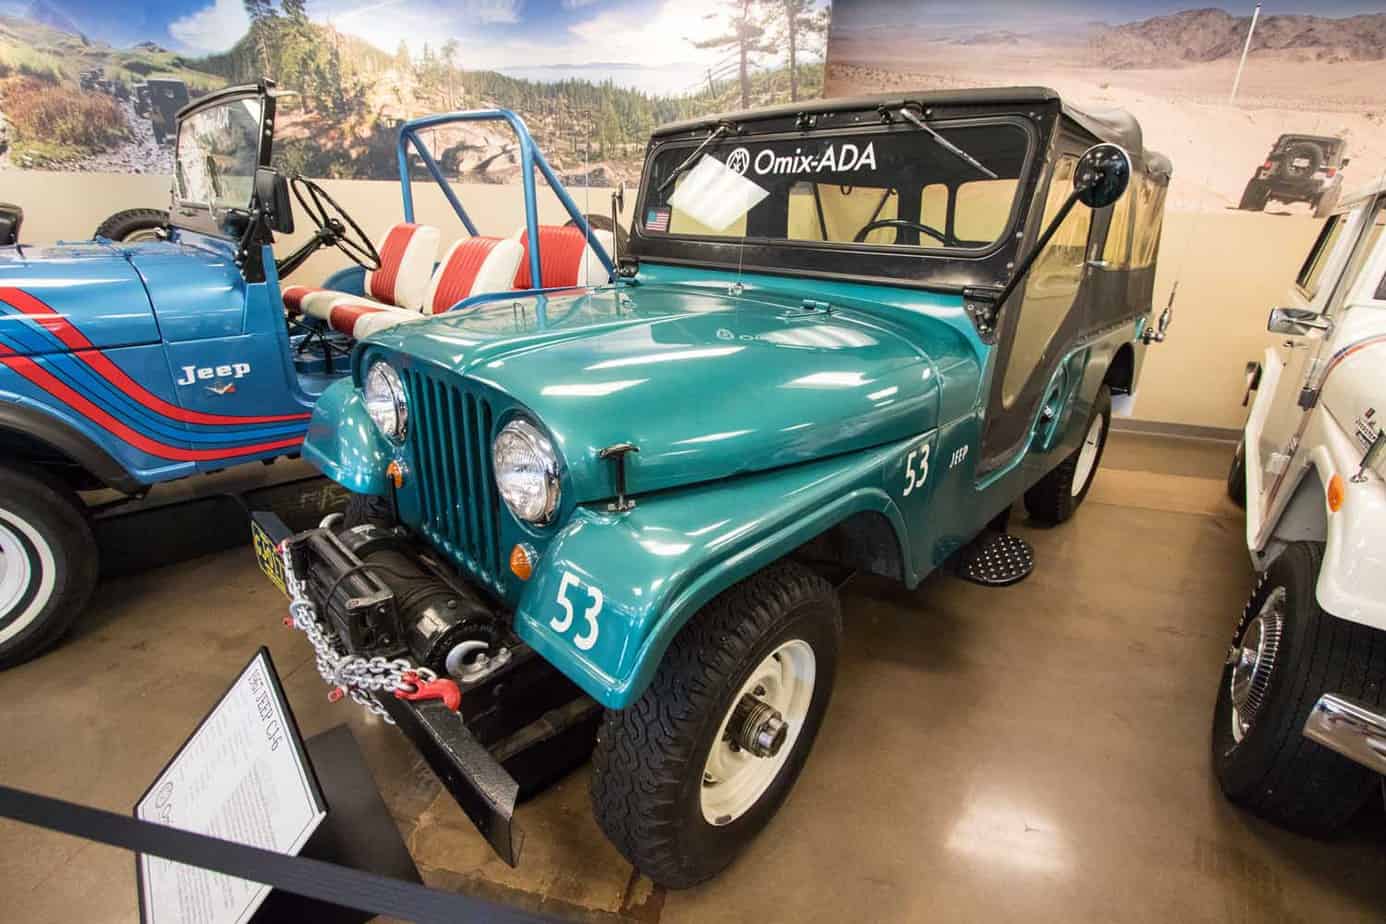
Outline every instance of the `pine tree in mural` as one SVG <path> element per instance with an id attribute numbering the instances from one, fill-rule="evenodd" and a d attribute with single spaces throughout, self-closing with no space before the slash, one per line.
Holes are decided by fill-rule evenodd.
<path id="1" fill-rule="evenodd" d="M 812 48 L 821 48 L 826 39 L 830 16 L 828 9 L 815 9 L 812 0 L 777 0 L 775 12 L 777 18 L 776 35 L 787 53 L 791 101 L 798 101 L 800 80 L 799 61 L 802 54 Z"/>
<path id="2" fill-rule="evenodd" d="M 714 38 L 695 42 L 695 48 L 735 49 L 739 59 L 739 75 L 741 104 L 742 108 L 750 108 L 751 90 L 750 68 L 756 55 L 771 50 L 773 46 L 766 40 L 766 30 L 759 4 L 753 0 L 724 0 L 725 11 L 720 15 L 728 27 L 725 33 Z M 706 17 L 710 19 L 720 16 L 715 13 Z"/>

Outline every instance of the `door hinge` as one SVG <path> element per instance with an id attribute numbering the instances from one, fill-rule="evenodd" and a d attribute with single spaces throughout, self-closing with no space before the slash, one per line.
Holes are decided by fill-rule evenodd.
<path id="1" fill-rule="evenodd" d="M 966 287 L 963 291 L 963 308 L 983 342 L 992 345 L 996 342 L 1000 306 L 994 301 L 994 294 Z"/>

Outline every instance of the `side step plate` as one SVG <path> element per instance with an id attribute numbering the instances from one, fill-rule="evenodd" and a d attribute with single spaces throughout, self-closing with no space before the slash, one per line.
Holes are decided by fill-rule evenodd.
<path id="1" fill-rule="evenodd" d="M 987 528 L 954 556 L 950 570 L 956 576 L 979 585 L 999 587 L 1014 584 L 1028 576 L 1034 568 L 1034 552 L 1029 542 L 1021 537 Z"/>

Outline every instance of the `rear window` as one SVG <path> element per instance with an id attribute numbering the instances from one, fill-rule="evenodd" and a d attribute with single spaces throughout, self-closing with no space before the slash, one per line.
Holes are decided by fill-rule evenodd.
<path id="1" fill-rule="evenodd" d="M 648 165 L 641 213 L 644 234 L 720 239 L 828 243 L 876 248 L 973 249 L 989 247 L 1002 238 L 1012 223 L 1031 136 L 1016 123 L 975 123 L 950 127 L 940 122 L 932 127 L 997 177 L 993 178 L 922 131 L 913 127 L 844 133 L 723 139 L 685 165 L 698 141 L 667 144 L 657 149 Z"/>

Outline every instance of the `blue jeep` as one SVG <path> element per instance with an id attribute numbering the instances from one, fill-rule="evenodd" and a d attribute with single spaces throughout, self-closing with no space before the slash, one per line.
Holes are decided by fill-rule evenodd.
<path id="1" fill-rule="evenodd" d="M 356 336 L 441 311 L 470 296 L 525 287 L 554 273 L 539 269 L 539 249 L 526 246 L 533 233 L 502 240 L 480 237 L 464 216 L 470 236 L 436 263 L 439 230 L 414 223 L 408 172 L 419 160 L 455 203 L 435 161 L 407 126 L 400 139 L 406 214 L 373 242 L 322 187 L 298 175 L 289 180 L 270 168 L 277 95 L 269 82 L 228 89 L 196 100 L 178 112 L 176 164 L 169 224 L 156 238 L 124 243 L 103 238 L 41 246 L 17 244 L 21 210 L 0 206 L 0 644 L 0 668 L 30 658 L 58 640 L 82 609 L 99 575 L 97 547 L 81 491 L 106 488 L 139 497 L 155 484 L 248 462 L 298 454 L 315 401 L 328 385 L 350 372 L 346 359 Z M 335 245 L 355 263 L 317 288 L 279 284 L 318 249 Z M 572 219 L 568 234 L 585 236 L 584 269 L 609 272 L 611 259 L 557 182 L 553 183 Z M 317 229 L 304 245 L 276 261 L 273 235 L 292 232 L 294 199 Z M 537 228 L 533 176 L 526 183 L 527 230 Z M 513 120 L 523 150 L 533 150 L 522 123 Z"/>

